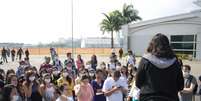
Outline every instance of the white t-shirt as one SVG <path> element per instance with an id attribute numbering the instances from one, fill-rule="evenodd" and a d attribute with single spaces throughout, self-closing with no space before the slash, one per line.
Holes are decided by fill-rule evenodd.
<path id="1" fill-rule="evenodd" d="M 108 68 L 110 70 L 116 70 L 116 66 L 115 63 L 109 63 Z"/>
<path id="2" fill-rule="evenodd" d="M 112 77 L 110 77 L 106 79 L 103 86 L 102 91 L 105 92 L 112 89 L 112 88 L 116 86 L 117 87 L 121 86 L 122 87 L 126 89 L 128 89 L 128 87 L 127 82 L 126 82 L 120 78 L 118 81 L 114 81 Z M 108 96 L 106 97 L 107 101 L 123 101 L 123 93 L 120 91 L 116 91 L 118 92 L 114 92 L 111 96 Z"/>

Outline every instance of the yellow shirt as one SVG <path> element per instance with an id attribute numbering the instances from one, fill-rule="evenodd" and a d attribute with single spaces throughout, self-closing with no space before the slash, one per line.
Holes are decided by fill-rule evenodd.
<path id="1" fill-rule="evenodd" d="M 73 96 L 74 85 L 73 80 L 70 85 L 69 82 L 64 79 L 66 78 L 62 77 L 61 78 L 57 80 L 57 83 L 59 87 L 64 84 L 68 85 L 67 86 L 66 96 Z"/>

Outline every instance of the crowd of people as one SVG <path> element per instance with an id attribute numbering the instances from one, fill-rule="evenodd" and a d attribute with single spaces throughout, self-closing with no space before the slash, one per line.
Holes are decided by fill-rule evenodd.
<path id="1" fill-rule="evenodd" d="M 140 62 L 138 66 L 136 66 L 136 59 L 134 53 L 130 49 L 126 58 L 126 63 L 124 64 L 119 61 L 123 56 L 123 49 L 119 49 L 119 55 L 113 51 L 109 57 L 109 61 L 98 61 L 98 57 L 96 55 L 92 55 L 90 61 L 85 61 L 79 53 L 75 61 L 70 52 L 65 55 L 67 56 L 64 62 L 60 60 L 58 55 L 54 48 L 50 48 L 51 57 L 46 56 L 43 63 L 38 68 L 32 65 L 29 61 L 29 56 L 26 55 L 25 60 L 20 60 L 19 65 L 16 71 L 12 69 L 5 71 L 2 69 L 0 69 L 0 101 L 192 101 L 194 94 L 200 94 L 201 92 L 199 85 L 201 85 L 201 77 L 199 77 L 200 84 L 197 83 L 197 79 L 192 75 L 190 74 L 191 68 L 189 65 L 184 65 L 180 59 L 179 60 L 171 48 L 168 39 L 164 34 L 158 34 L 154 36 L 150 43 L 146 53 L 142 57 Z"/>
<path id="2" fill-rule="evenodd" d="M 13 63 L 15 60 L 20 60 L 18 61 L 22 60 L 22 55 L 25 54 L 25 58 L 28 59 L 29 59 L 29 53 L 30 55 L 28 48 L 25 50 L 25 53 L 22 48 L 20 48 L 17 50 L 14 49 L 14 47 L 11 51 L 7 46 L 7 48 L 3 47 L 1 51 L 1 59 L 0 64 L 7 63 L 8 63 L 8 59 L 10 56 Z"/>

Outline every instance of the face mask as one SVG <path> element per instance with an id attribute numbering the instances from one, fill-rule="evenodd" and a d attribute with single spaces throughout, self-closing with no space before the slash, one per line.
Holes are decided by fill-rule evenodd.
<path id="1" fill-rule="evenodd" d="M 89 73 L 89 76 L 92 77 L 94 76 L 94 73 Z"/>
<path id="2" fill-rule="evenodd" d="M 31 76 L 30 78 L 29 76 L 29 79 L 31 82 L 35 80 L 35 76 Z"/>
<path id="3" fill-rule="evenodd" d="M 183 72 L 183 76 L 186 77 L 187 77 L 191 74 L 188 72 Z"/>
<path id="4" fill-rule="evenodd" d="M 58 75 L 59 73 L 59 71 L 53 71 L 53 75 Z"/>
<path id="5" fill-rule="evenodd" d="M 43 77 L 47 74 L 43 73 L 42 76 Z"/>
<path id="6" fill-rule="evenodd" d="M 91 67 L 91 65 L 86 65 L 86 69 L 92 68 Z"/>
<path id="7" fill-rule="evenodd" d="M 12 98 L 12 101 L 18 101 L 19 97 L 18 95 L 14 95 Z"/>
<path id="8" fill-rule="evenodd" d="M 68 75 L 68 73 L 66 72 L 62 74 L 64 75 L 62 76 L 67 77 Z"/>
<path id="9" fill-rule="evenodd" d="M 116 68 L 119 72 L 121 70 L 121 66 L 117 66 Z"/>
<path id="10" fill-rule="evenodd" d="M 45 83 L 50 83 L 51 79 L 45 79 Z"/>

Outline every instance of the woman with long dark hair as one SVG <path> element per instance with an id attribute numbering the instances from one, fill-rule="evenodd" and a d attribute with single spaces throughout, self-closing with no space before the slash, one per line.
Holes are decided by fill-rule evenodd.
<path id="1" fill-rule="evenodd" d="M 36 79 L 34 72 L 31 70 L 30 70 L 26 72 L 26 77 L 25 77 L 26 79 L 23 83 L 23 87 L 25 94 L 25 98 L 26 96 L 27 101 L 42 101 L 42 93 L 39 86 L 40 86 L 40 84 Z"/>
<path id="2" fill-rule="evenodd" d="M 155 35 L 151 41 L 147 49 L 147 53 L 143 56 L 139 65 L 136 77 L 136 85 L 140 90 L 140 95 L 139 100 L 142 101 L 179 101 L 178 96 L 178 92 L 182 90 L 184 86 L 184 81 L 182 73 L 181 65 L 179 63 L 175 54 L 171 48 L 168 38 L 164 35 L 160 33 L 156 35 Z"/>
<path id="3" fill-rule="evenodd" d="M 15 86 L 11 84 L 7 85 L 6 85 L 3 90 L 3 101 L 21 101 L 18 99 L 19 97 L 17 93 L 17 90 Z"/>
<path id="4" fill-rule="evenodd" d="M 73 94 L 74 87 L 74 83 L 72 77 L 71 75 L 70 77 L 69 71 L 67 69 L 63 69 L 62 72 L 60 79 L 57 80 L 57 83 L 59 87 L 62 86 L 66 85 L 64 86 L 67 88 L 63 91 L 65 91 L 65 96 L 67 97 L 68 101 L 74 101 Z"/>
<path id="5" fill-rule="evenodd" d="M 96 55 L 92 55 L 91 60 L 91 66 L 95 71 L 98 63 Z"/>
<path id="6" fill-rule="evenodd" d="M 54 95 L 55 90 L 55 86 L 51 83 L 51 75 L 47 73 L 43 78 L 43 82 L 40 86 L 40 89 L 42 93 L 43 97 L 44 100 L 47 101 L 55 101 L 56 99 Z"/>

